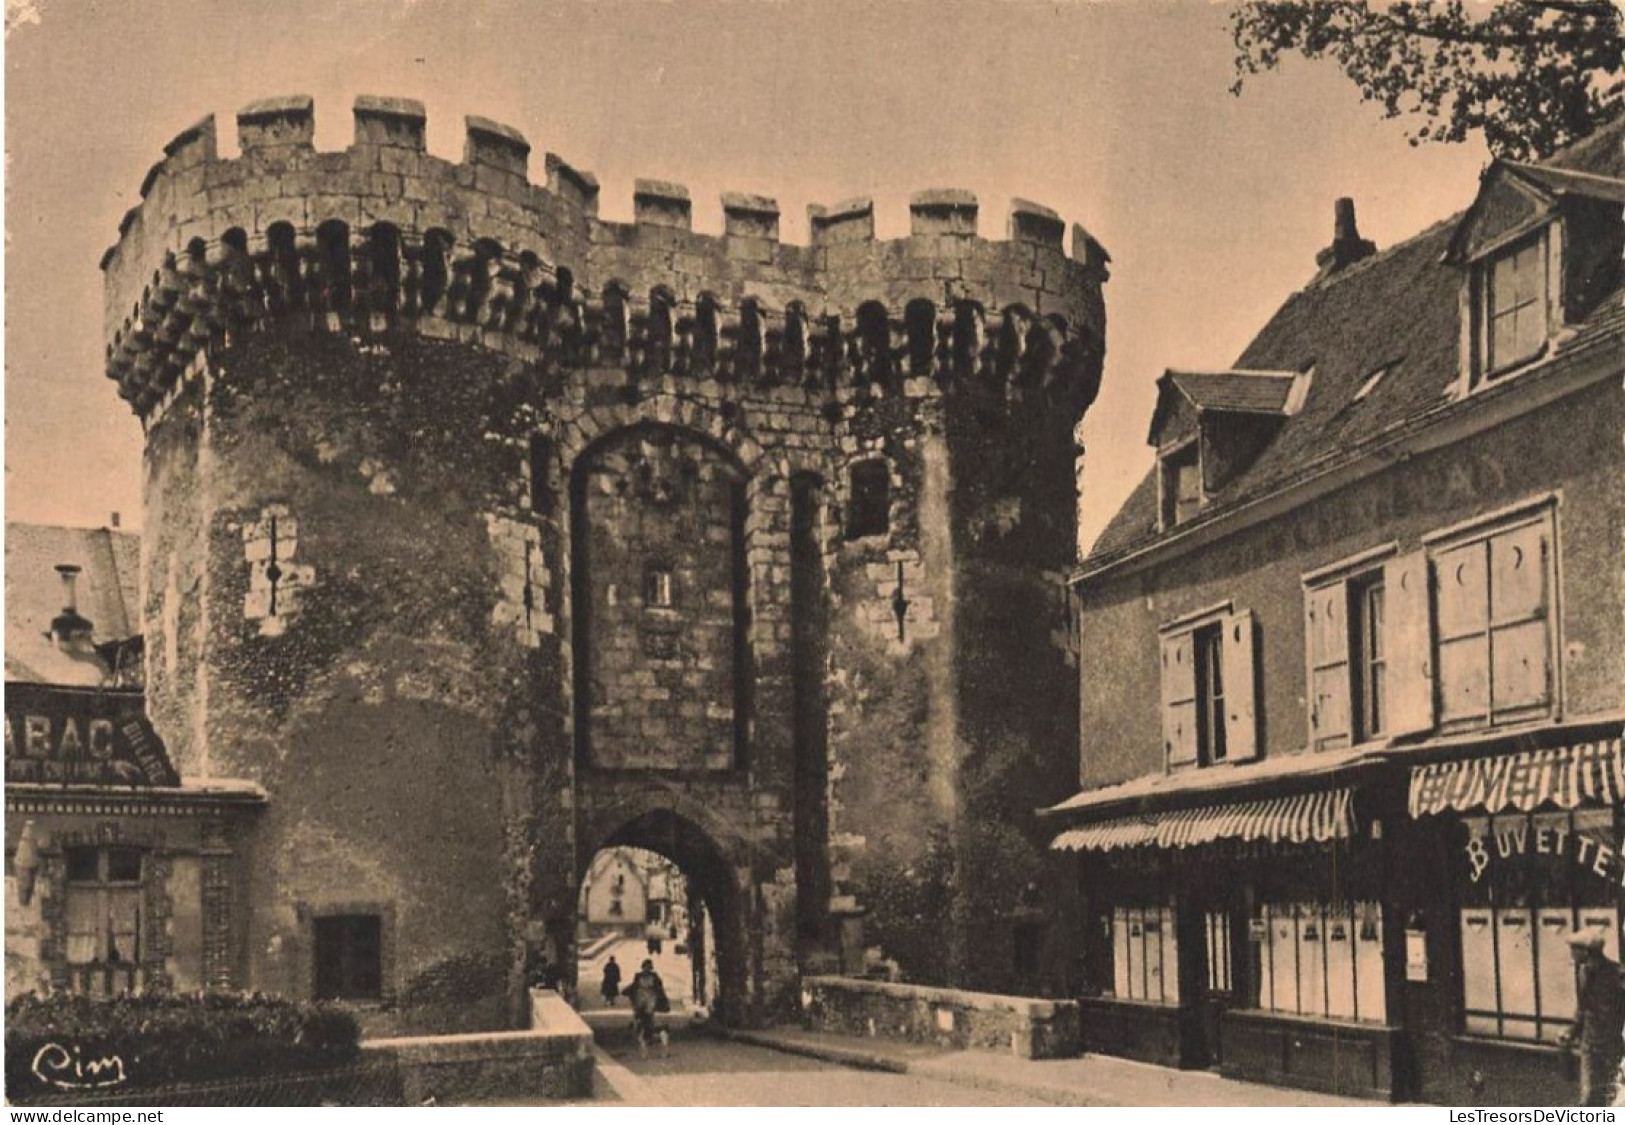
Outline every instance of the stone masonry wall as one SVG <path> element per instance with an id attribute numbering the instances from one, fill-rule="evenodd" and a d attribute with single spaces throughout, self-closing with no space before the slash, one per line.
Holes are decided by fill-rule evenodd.
<path id="1" fill-rule="evenodd" d="M 222 159 L 208 118 L 171 141 L 106 258 L 108 372 L 147 430 L 147 616 L 153 717 L 188 772 L 258 778 L 272 795 L 258 845 L 250 975 L 256 988 L 309 989 L 311 919 L 341 909 L 383 916 L 391 1019 L 447 1019 L 444 995 L 489 996 L 489 1019 L 518 1017 L 524 944 L 542 930 L 568 951 L 579 879 L 599 847 L 636 841 L 691 866 L 718 923 L 729 1009 L 741 1019 L 794 1001 L 797 966 L 851 935 L 837 920 L 864 917 L 869 941 L 919 979 L 1010 982 L 1009 932 L 1035 857 L 1024 824 L 1055 795 L 1038 762 L 1075 746 L 1075 678 L 1066 674 L 1064 600 L 1050 587 L 1072 560 L 1073 427 L 1096 393 L 1104 344 L 1104 249 L 1044 208 L 1017 200 L 1004 242 L 979 238 L 975 197 L 947 190 L 916 194 L 909 238 L 878 242 L 868 201 L 811 209 L 811 245 L 781 245 L 775 201 L 727 194 L 722 236 L 698 235 L 681 186 L 638 180 L 631 224 L 597 219 L 597 181 L 548 155 L 545 185 L 528 182 L 529 144 L 512 128 L 471 117 L 460 164 L 426 154 L 421 105 L 361 97 L 350 150 L 315 153 L 310 100 L 286 97 L 252 105 L 237 118 L 241 157 Z M 820 904 L 797 925 L 797 745 L 825 752 L 827 835 Z M 821 567 L 818 660 L 796 660 L 791 598 L 791 477 L 801 480 Z M 884 525 L 854 533 L 852 469 L 880 463 L 887 490 Z M 822 738 L 796 737 L 797 668 L 828 706 Z M 649 607 L 651 569 L 670 570 L 673 606 Z"/>
<path id="2" fill-rule="evenodd" d="M 590 667 L 591 761 L 598 768 L 729 769 L 735 761 L 736 744 L 736 649 L 742 528 L 743 487 L 736 471 L 711 447 L 672 429 L 628 430 L 593 450 L 581 467 L 584 540 L 576 565 L 587 565 L 585 606 L 591 607 L 585 638 Z"/>

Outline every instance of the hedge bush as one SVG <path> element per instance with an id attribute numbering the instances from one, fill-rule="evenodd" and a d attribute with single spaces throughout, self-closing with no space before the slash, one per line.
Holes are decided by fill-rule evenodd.
<path id="1" fill-rule="evenodd" d="M 353 1015 L 337 1006 L 257 996 L 209 994 L 197 996 L 149 996 L 96 999 L 79 996 L 21 996 L 6 1007 L 5 1046 L 6 1096 L 12 1100 L 63 1093 L 64 1086 L 107 1091 L 117 1076 L 116 1089 L 123 1091 L 225 1079 L 251 1079 L 333 1068 L 353 1062 L 359 1054 L 360 1027 Z M 121 1067 L 87 1071 L 91 1061 L 118 1059 Z"/>

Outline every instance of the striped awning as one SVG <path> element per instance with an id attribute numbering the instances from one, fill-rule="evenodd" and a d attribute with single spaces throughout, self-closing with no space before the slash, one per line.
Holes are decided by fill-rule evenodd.
<path id="1" fill-rule="evenodd" d="M 1460 811 L 1483 810 L 1493 815 L 1507 809 L 1529 812 L 1548 802 L 1564 810 L 1584 805 L 1619 805 L 1625 795 L 1625 757 L 1619 737 L 1548 749 L 1424 765 L 1412 768 L 1409 795 L 1409 809 L 1413 818 L 1450 810 Z"/>
<path id="2" fill-rule="evenodd" d="M 1341 789 L 1227 805 L 1203 807 L 1110 820 L 1064 831 L 1051 844 L 1052 850 L 1072 851 L 1095 850 L 1106 851 L 1137 846 L 1188 847 L 1212 843 L 1225 839 L 1299 843 L 1320 842 L 1352 836 L 1351 789 Z"/>

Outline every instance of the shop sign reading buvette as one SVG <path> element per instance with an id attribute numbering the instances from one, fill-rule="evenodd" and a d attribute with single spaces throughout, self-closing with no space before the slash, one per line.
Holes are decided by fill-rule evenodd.
<path id="1" fill-rule="evenodd" d="M 141 693 L 65 687 L 15 682 L 6 684 L 5 713 L 5 783 L 176 787 L 180 781 L 161 743 L 144 714 Z"/>
<path id="2" fill-rule="evenodd" d="M 1565 857 L 1595 876 L 1625 886 L 1625 850 L 1612 842 L 1612 816 L 1590 826 L 1576 824 L 1572 830 L 1566 816 L 1522 817 L 1501 818 L 1491 830 L 1483 818 L 1468 821 L 1469 837 L 1466 848 L 1472 882 L 1478 883 L 1493 859 L 1511 861 L 1534 857 Z"/>

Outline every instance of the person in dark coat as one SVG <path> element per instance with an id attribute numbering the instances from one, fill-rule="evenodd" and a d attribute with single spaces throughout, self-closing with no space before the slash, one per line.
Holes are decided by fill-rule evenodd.
<path id="1" fill-rule="evenodd" d="M 662 1055 L 669 1054 L 669 1038 L 665 1031 L 656 1027 L 655 1014 L 670 1010 L 662 979 L 654 968 L 652 960 L 645 959 L 626 991 L 632 1005 L 640 1055 L 646 1056 L 649 1042 L 658 1038 L 662 1046 Z"/>
<path id="2" fill-rule="evenodd" d="M 1625 985 L 1620 964 L 1608 958 L 1604 950 L 1605 940 L 1602 928 L 1590 927 L 1571 936 L 1569 940 L 1572 956 L 1580 974 L 1577 1019 L 1569 1034 L 1569 1046 L 1579 1053 L 1581 1105 L 1606 1106 L 1611 1104 L 1616 1093 L 1616 1084 L 1625 1050 L 1621 1032 L 1625 1029 Z"/>
<path id="3" fill-rule="evenodd" d="M 604 965 L 601 989 L 601 994 L 607 1005 L 614 1007 L 616 996 L 620 995 L 620 985 L 622 977 L 622 971 L 615 958 L 612 954 Z"/>

